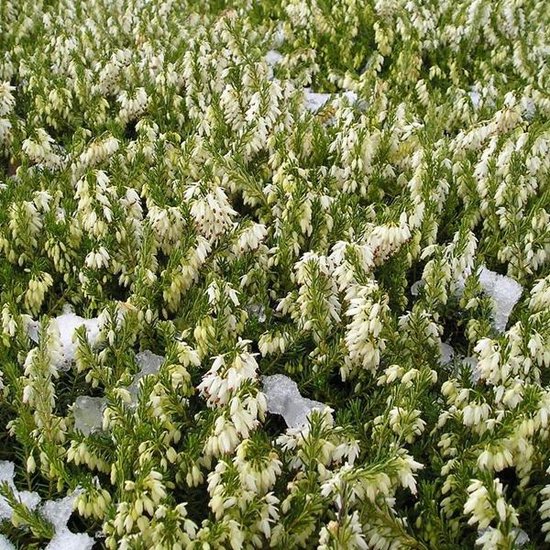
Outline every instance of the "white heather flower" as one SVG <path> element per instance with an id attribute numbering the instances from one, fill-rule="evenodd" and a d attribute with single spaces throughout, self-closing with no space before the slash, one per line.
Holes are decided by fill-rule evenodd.
<path id="1" fill-rule="evenodd" d="M 358 511 L 354 511 L 351 515 L 341 515 L 338 521 L 331 521 L 320 530 L 318 550 L 328 550 L 336 548 L 341 549 L 351 549 L 368 550 L 369 546 L 365 540 L 360 520 Z"/>
<path id="2" fill-rule="evenodd" d="M 12 123 L 8 119 L 4 118 L 0 118 L 0 144 L 6 144 L 10 142 L 11 138 Z"/>
<path id="3" fill-rule="evenodd" d="M 211 191 L 205 194 L 200 194 L 197 186 L 191 186 L 185 193 L 186 198 L 192 201 L 191 214 L 195 220 L 200 233 L 210 241 L 214 241 L 222 234 L 233 226 L 232 217 L 237 214 L 230 205 L 226 195 L 222 188 L 217 186 Z"/>
<path id="4" fill-rule="evenodd" d="M 272 488 L 282 471 L 282 463 L 274 450 L 270 451 L 267 456 L 256 457 L 257 452 L 251 439 L 245 439 L 237 446 L 235 457 L 233 461 L 239 472 L 242 485 L 248 490 L 258 494 L 263 494 Z"/>
<path id="5" fill-rule="evenodd" d="M 279 333 L 272 333 L 266 332 L 260 336 L 258 343 L 258 347 L 262 356 L 270 355 L 276 353 L 284 353 L 290 342 L 290 336 L 287 332 Z"/>
<path id="6" fill-rule="evenodd" d="M 479 426 L 483 422 L 488 419 L 491 411 L 491 408 L 489 404 L 485 403 L 480 404 L 476 403 L 470 403 L 463 408 L 462 413 L 462 421 L 465 426 Z"/>
<path id="7" fill-rule="evenodd" d="M 425 428 L 426 422 L 420 418 L 421 411 L 417 410 L 407 411 L 400 407 L 393 407 L 389 413 L 389 421 L 391 429 L 397 434 L 403 436 L 407 443 L 411 443 L 415 440 L 417 436 L 421 435 Z"/>
<path id="8" fill-rule="evenodd" d="M 22 150 L 24 151 L 31 161 L 37 164 L 43 164 L 50 168 L 56 168 L 60 167 L 63 161 L 62 157 L 54 151 L 54 147 L 55 143 L 52 137 L 43 129 L 37 129 L 33 138 L 26 138 L 22 144 Z"/>
<path id="9" fill-rule="evenodd" d="M 417 492 L 417 487 L 416 480 L 414 476 L 416 472 L 424 467 L 421 463 L 415 461 L 413 457 L 406 452 L 403 451 L 399 453 L 397 461 L 398 467 L 398 476 L 402 486 L 409 489 L 415 496 Z"/>
<path id="10" fill-rule="evenodd" d="M 349 363 L 341 368 L 342 379 L 346 379 L 350 373 L 356 371 L 358 367 L 374 372 L 378 366 L 382 352 L 385 348 L 385 339 L 381 337 L 384 318 L 389 310 L 387 296 L 379 300 L 373 297 L 377 289 L 377 284 L 373 284 L 351 287 L 348 292 L 349 307 L 346 312 L 347 316 L 351 317 L 351 321 L 346 329 L 345 340 L 349 355 Z"/>
<path id="11" fill-rule="evenodd" d="M 91 166 L 95 166 L 108 159 L 118 151 L 120 143 L 119 140 L 110 135 L 103 139 L 92 142 L 79 156 L 79 161 L 82 166 L 86 167 Z"/>
<path id="12" fill-rule="evenodd" d="M 15 98 L 11 92 L 15 90 L 15 87 L 10 85 L 9 82 L 0 82 L 0 117 L 3 117 L 7 115 L 12 112 L 15 105 Z"/>
<path id="13" fill-rule="evenodd" d="M 239 437 L 237 431 L 232 423 L 224 418 L 223 416 L 219 416 L 216 421 L 213 432 L 208 438 L 205 445 L 204 450 L 205 456 L 220 456 L 220 455 L 233 452 L 239 442 Z"/>
<path id="14" fill-rule="evenodd" d="M 232 245 L 232 252 L 237 256 L 241 256 L 243 253 L 256 250 L 265 239 L 267 235 L 267 230 L 264 224 L 254 223 L 243 231 L 239 236 L 238 241 Z"/>
<path id="15" fill-rule="evenodd" d="M 110 258 L 109 254 L 105 248 L 102 246 L 96 250 L 91 252 L 86 256 L 85 263 L 86 266 L 92 269 L 100 269 L 104 267 L 108 267 Z"/>
<path id="16" fill-rule="evenodd" d="M 472 516 L 467 523 L 471 524 L 478 523 L 480 529 L 487 528 L 495 516 L 489 497 L 488 491 L 481 481 L 475 480 L 468 486 L 468 498 L 464 506 L 464 513 Z"/>
<path id="17" fill-rule="evenodd" d="M 254 356 L 245 350 L 239 354 L 228 364 L 224 355 L 215 358 L 211 368 L 206 374 L 198 387 L 199 391 L 205 396 L 210 404 L 227 404 L 230 399 L 231 393 L 239 388 L 244 381 L 256 379 L 258 366 Z"/>
<path id="18" fill-rule="evenodd" d="M 494 519 L 501 525 L 505 524 L 508 520 L 514 526 L 518 526 L 518 517 L 517 513 L 512 506 L 505 501 L 503 494 L 503 485 L 498 479 L 492 480 L 492 487 L 490 493 L 480 480 L 473 480 L 467 489 L 469 496 L 464 506 L 464 513 L 471 516 L 468 522 L 471 525 L 477 523 L 480 530 L 487 528 Z"/>
<path id="19" fill-rule="evenodd" d="M 117 101 L 120 105 L 119 117 L 122 122 L 127 122 L 142 114 L 147 108 L 149 101 L 148 95 L 143 87 L 138 87 L 131 95 L 124 89 L 118 96 Z"/>

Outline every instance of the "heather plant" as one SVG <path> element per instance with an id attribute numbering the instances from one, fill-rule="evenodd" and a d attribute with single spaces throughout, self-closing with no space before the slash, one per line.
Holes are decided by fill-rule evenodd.
<path id="1" fill-rule="evenodd" d="M 543 548 L 550 543 L 550 243 L 550 14 L 544 1 L 292 0 L 177 2 L 170 0 L 9 0 L 0 4 L 0 527 L 0 548 L 218 549 L 263 548 L 374 549 Z"/>

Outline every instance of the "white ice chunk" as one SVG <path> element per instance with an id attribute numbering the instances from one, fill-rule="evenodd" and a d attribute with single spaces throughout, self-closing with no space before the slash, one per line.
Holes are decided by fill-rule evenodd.
<path id="1" fill-rule="evenodd" d="M 4 535 L 0 534 L 0 550 L 15 550 L 15 547 Z"/>
<path id="2" fill-rule="evenodd" d="M 23 504 L 28 508 L 32 510 L 35 509 L 40 502 L 42 498 L 36 492 L 24 491 L 18 491 L 17 495 L 22 504 Z"/>
<path id="3" fill-rule="evenodd" d="M 67 497 L 54 501 L 48 501 L 42 506 L 41 511 L 42 515 L 54 526 L 55 534 L 49 543 L 44 550 L 92 550 L 95 540 L 85 533 L 74 534 L 68 529 L 67 524 L 73 511 L 75 500 L 79 493 L 79 489 Z"/>
<path id="4" fill-rule="evenodd" d="M 57 221 L 64 221 L 66 218 L 66 212 L 64 208 L 60 207 L 59 206 L 56 210 L 56 215 Z"/>
<path id="5" fill-rule="evenodd" d="M 16 489 L 13 481 L 15 468 L 14 463 L 9 461 L 0 461 L 0 482 L 7 482 L 12 489 Z"/>
<path id="6" fill-rule="evenodd" d="M 481 95 L 478 90 L 473 89 L 469 92 L 469 96 L 473 106 L 477 109 L 479 106 L 481 102 Z"/>
<path id="7" fill-rule="evenodd" d="M 41 513 L 54 527 L 56 531 L 66 528 L 71 515 L 72 514 L 75 500 L 78 493 L 76 492 L 73 494 L 58 500 L 52 501 L 46 501 L 41 508 Z"/>
<path id="8" fill-rule="evenodd" d="M 285 375 L 279 374 L 270 376 L 265 376 L 262 378 L 263 384 L 263 391 L 266 396 L 268 413 L 276 414 L 280 414 L 284 419 L 288 427 L 293 428 L 307 424 L 307 416 L 313 409 L 322 410 L 325 408 L 325 404 L 302 397 L 296 383 Z"/>
<path id="9" fill-rule="evenodd" d="M 523 97 L 520 102 L 521 107 L 523 112 L 523 115 L 526 120 L 530 121 L 534 118 L 536 111 L 536 106 L 532 98 L 527 97 Z"/>
<path id="10" fill-rule="evenodd" d="M 479 536 L 476 542 L 477 544 L 481 544 L 485 543 L 485 548 L 488 542 L 493 544 L 492 535 L 497 534 L 497 530 L 492 527 L 486 527 L 477 531 Z M 515 537 L 514 544 L 513 548 L 519 548 L 524 546 L 530 540 L 528 534 L 523 530 L 519 528 L 513 528 L 510 533 Z M 495 536 L 495 540 L 498 540 L 499 536 Z"/>
<path id="11" fill-rule="evenodd" d="M 452 362 L 455 352 L 453 347 L 446 343 L 441 343 L 440 345 L 441 363 L 442 365 L 446 365 Z"/>
<path id="12" fill-rule="evenodd" d="M 324 106 L 328 102 L 330 98 L 330 94 L 324 93 L 319 93 L 313 92 L 309 89 L 306 88 L 304 91 L 305 97 L 305 105 L 307 109 L 314 112 L 318 110 Z"/>
<path id="13" fill-rule="evenodd" d="M 15 486 L 13 481 L 14 473 L 14 463 L 6 461 L 0 461 L 0 482 L 7 482 L 9 487 L 15 492 L 16 491 Z M 12 514 L 12 509 L 11 507 L 3 496 L 0 496 L 0 521 L 4 519 L 10 519 Z"/>
<path id="14" fill-rule="evenodd" d="M 141 369 L 134 377 L 132 383 L 128 386 L 128 390 L 133 399 L 133 403 L 137 401 L 140 380 L 145 376 L 158 373 L 161 366 L 164 361 L 164 357 L 154 354 L 150 350 L 146 350 L 136 355 L 136 360 Z"/>
<path id="15" fill-rule="evenodd" d="M 520 298 L 523 291 L 523 287 L 513 279 L 490 270 L 483 266 L 479 271 L 479 279 L 480 285 L 485 293 L 493 300 L 493 327 L 500 332 L 504 331 L 510 315 L 515 305 Z M 461 295 L 465 286 L 465 277 L 469 276 L 470 272 L 465 272 L 463 276 L 458 279 L 456 283 L 457 287 L 457 294 Z"/>
<path id="16" fill-rule="evenodd" d="M 282 23 L 279 23 L 279 24 L 273 35 L 273 41 L 272 45 L 275 47 L 279 47 L 283 45 L 286 39 L 285 34 L 284 27 Z"/>
<path id="17" fill-rule="evenodd" d="M 32 510 L 38 505 L 41 499 L 38 493 L 26 491 L 18 491 L 14 483 L 14 477 L 15 467 L 13 462 L 5 461 L 0 461 L 0 482 L 6 482 L 14 494 L 14 496 L 28 508 Z M 4 497 L 0 495 L 0 521 L 4 519 L 10 519 L 13 512 L 12 508 Z"/>
<path id="18" fill-rule="evenodd" d="M 57 332 L 59 347 L 56 349 L 54 361 L 57 368 L 61 370 L 68 370 L 75 358 L 77 347 L 77 343 L 75 337 L 75 331 L 80 327 L 84 326 L 89 343 L 93 346 L 97 343 L 104 320 L 100 317 L 87 319 L 76 315 L 70 305 L 63 306 L 63 314 L 50 321 L 52 328 Z M 39 337 L 39 323 L 26 316 L 26 327 L 28 335 L 34 342 L 38 343 Z M 127 303 L 121 303 L 117 313 L 119 321 L 123 319 L 125 312 L 129 309 L 136 309 Z"/>
<path id="19" fill-rule="evenodd" d="M 74 339 L 75 332 L 80 326 L 85 326 L 88 340 L 93 346 L 98 338 L 100 330 L 100 322 L 98 318 L 86 319 L 70 312 L 65 306 L 64 313 L 56 318 L 51 320 L 51 324 L 59 336 L 59 348 L 56 354 L 56 368 L 63 370 L 68 370 L 75 357 L 77 347 L 77 343 Z M 39 326 L 38 322 L 31 319 L 27 323 L 27 332 L 29 336 L 34 342 L 38 343 L 39 337 Z"/>
<path id="20" fill-rule="evenodd" d="M 90 550 L 94 547 L 95 540 L 85 533 L 79 533 L 77 534 L 73 533 L 68 529 L 64 529 L 63 531 L 56 534 L 51 540 L 44 550 Z"/>
<path id="21" fill-rule="evenodd" d="M 331 98 L 331 94 L 325 93 L 321 93 L 313 92 L 308 88 L 304 89 L 305 102 L 305 106 L 309 111 L 315 112 L 322 108 Z M 340 98 L 346 98 L 350 103 L 354 103 L 359 99 L 356 93 L 352 91 L 347 91 L 340 94 L 334 98 L 336 100 Z"/>
<path id="22" fill-rule="evenodd" d="M 39 323 L 31 318 L 29 315 L 22 315 L 26 326 L 26 330 L 27 334 L 32 341 L 37 343 L 39 338 Z"/>
<path id="23" fill-rule="evenodd" d="M 73 408 L 73 412 L 75 421 L 75 429 L 87 435 L 95 431 L 101 430 L 103 423 L 103 412 L 106 406 L 106 399 L 102 397 L 80 396 L 76 398 Z"/>
<path id="24" fill-rule="evenodd" d="M 412 284 L 410 288 L 410 291 L 413 296 L 418 296 L 421 288 L 423 287 L 425 283 L 423 280 L 419 280 Z"/>
<path id="25" fill-rule="evenodd" d="M 283 57 L 278 51 L 274 50 L 269 50 L 264 58 L 268 66 L 268 73 L 267 77 L 270 81 L 274 79 L 274 75 L 273 68 L 280 62 Z"/>
<path id="26" fill-rule="evenodd" d="M 9 520 L 11 518 L 12 514 L 12 509 L 11 507 L 8 503 L 3 496 L 0 496 L 0 521 L 7 519 Z"/>
<path id="27" fill-rule="evenodd" d="M 523 530 L 519 528 L 514 528 L 513 527 L 512 532 L 516 537 L 514 543 L 515 543 L 515 547 L 521 547 L 525 545 L 530 539 L 527 533 Z"/>
<path id="28" fill-rule="evenodd" d="M 480 378 L 480 374 L 478 368 L 478 361 L 475 357 L 469 356 L 461 358 L 461 363 L 467 365 L 470 369 L 470 375 L 471 381 L 475 384 L 479 383 Z"/>
<path id="29" fill-rule="evenodd" d="M 265 56 L 265 60 L 268 65 L 272 67 L 279 63 L 283 58 L 282 54 L 276 50 L 269 50 Z"/>
<path id="30" fill-rule="evenodd" d="M 494 305 L 494 309 L 493 326 L 497 331 L 502 332 L 505 330 L 508 319 L 515 305 L 520 298 L 523 291 L 522 286 L 513 279 L 509 277 L 498 274 L 483 267 L 480 272 L 479 277 L 480 283 L 484 291 L 493 299 Z"/>
<path id="31" fill-rule="evenodd" d="M 91 345 L 94 345 L 99 336 L 100 328 L 100 323 L 98 318 L 88 319 L 83 318 L 73 313 L 65 313 L 54 320 L 59 332 L 60 338 L 62 360 L 66 369 L 75 358 L 77 347 L 77 343 L 74 338 L 75 330 L 84 325 L 86 329 L 87 338 Z"/>
<path id="32" fill-rule="evenodd" d="M 260 304 L 249 304 L 246 309 L 249 315 L 253 318 L 257 319 L 261 323 L 266 322 L 266 314 L 264 306 Z"/>
<path id="33" fill-rule="evenodd" d="M 159 371 L 160 367 L 164 361 L 165 357 L 155 354 L 149 350 L 145 350 L 137 354 L 136 355 L 136 360 L 141 369 L 140 373 L 136 374 L 136 377 L 142 377 L 149 374 L 155 374 Z"/>

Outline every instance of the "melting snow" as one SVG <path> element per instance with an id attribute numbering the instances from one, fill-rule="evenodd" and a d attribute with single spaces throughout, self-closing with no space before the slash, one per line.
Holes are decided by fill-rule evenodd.
<path id="1" fill-rule="evenodd" d="M 455 352 L 453 347 L 446 343 L 441 343 L 440 345 L 441 363 L 442 365 L 446 365 L 452 362 Z"/>
<path id="2" fill-rule="evenodd" d="M 528 534 L 523 530 L 519 528 L 515 527 L 511 529 L 511 534 L 515 536 L 514 544 L 513 548 L 519 548 L 524 546 L 530 540 Z M 489 534 L 489 537 L 492 533 L 496 533 L 496 528 L 491 527 L 487 527 L 479 530 L 478 531 L 479 536 L 478 540 L 485 536 L 486 538 Z"/>
<path id="3" fill-rule="evenodd" d="M 15 550 L 15 547 L 4 535 L 0 534 L 0 550 Z"/>
<path id="4" fill-rule="evenodd" d="M 78 489 L 73 494 L 59 500 L 53 501 L 48 501 L 42 506 L 41 511 L 42 515 L 54 526 L 55 534 L 49 543 L 44 550 L 91 550 L 94 544 L 94 539 L 84 533 L 73 534 L 67 526 L 67 524 L 73 511 L 75 500 L 79 493 Z"/>
<path id="5" fill-rule="evenodd" d="M 504 276 L 484 268 L 481 269 L 479 276 L 480 283 L 484 291 L 493 299 L 494 305 L 494 311 L 493 326 L 497 331 L 502 332 L 505 330 L 508 319 L 515 305 L 520 298 L 523 290 L 522 286 L 510 277 Z"/>
<path id="6" fill-rule="evenodd" d="M 261 323 L 266 322 L 266 314 L 264 306 L 260 304 L 249 304 L 246 309 L 249 315 L 253 318 L 257 319 Z"/>
<path id="7" fill-rule="evenodd" d="M 103 410 L 105 409 L 107 401 L 102 397 L 80 396 L 76 398 L 73 408 L 73 412 L 75 421 L 75 428 L 81 432 L 86 436 L 95 431 L 101 430 L 103 423 Z"/>
<path id="8" fill-rule="evenodd" d="M 513 528 L 512 531 L 516 536 L 515 541 L 514 541 L 516 546 L 524 546 L 530 539 L 528 535 L 524 530 L 517 528 Z"/>
<path id="9" fill-rule="evenodd" d="M 279 374 L 269 376 L 262 377 L 263 385 L 263 391 L 266 396 L 268 413 L 282 415 L 288 427 L 293 428 L 307 424 L 307 416 L 313 409 L 322 410 L 326 407 L 323 403 L 315 401 L 302 397 L 296 383 L 285 375 Z"/>
<path id="10" fill-rule="evenodd" d="M 311 111 L 317 111 L 327 103 L 330 98 L 330 94 L 324 93 L 319 93 L 311 92 L 308 88 L 304 91 L 305 95 L 306 108 Z"/>
<path id="11" fill-rule="evenodd" d="M 53 525 L 55 532 L 54 536 L 44 550 L 91 550 L 94 544 L 94 539 L 85 534 L 74 534 L 67 528 L 67 523 L 72 513 L 75 499 L 80 492 L 76 491 L 71 495 L 57 501 L 46 501 L 40 508 L 41 515 Z M 41 499 L 37 493 L 26 491 L 18 491 L 14 484 L 14 463 L 6 461 L 0 461 L 0 482 L 7 482 L 16 497 L 32 511 L 37 507 Z M 1 495 L 0 497 L 0 521 L 11 518 L 13 511 L 11 507 Z M 0 534 L 0 550 L 11 550 L 15 546 L 5 537 Z"/>
<path id="12" fill-rule="evenodd" d="M 78 396 L 73 406 L 73 411 L 75 422 L 75 428 L 87 436 L 91 433 L 102 429 L 103 421 L 103 412 L 108 401 L 102 397 Z M 134 406 L 137 402 L 139 388 L 139 382 L 145 376 L 158 373 L 160 367 L 164 361 L 164 357 L 155 354 L 148 350 L 136 354 L 136 360 L 141 369 L 134 377 L 132 383 L 128 386 L 128 390 L 132 398 L 132 403 Z"/>
<path id="13" fill-rule="evenodd" d="M 476 109 L 479 108 L 481 101 L 481 95 L 478 90 L 472 89 L 469 93 L 470 101 L 471 99 L 472 104 Z"/>
<path id="14" fill-rule="evenodd" d="M 271 50 L 267 52 L 265 57 L 265 61 L 268 66 L 268 74 L 267 76 L 268 80 L 273 80 L 274 78 L 273 68 L 280 62 L 283 57 L 277 50 Z"/>
<path id="15" fill-rule="evenodd" d="M 461 362 L 469 367 L 470 371 L 470 376 L 472 383 L 477 384 L 480 379 L 480 374 L 477 367 L 479 361 L 474 357 L 469 356 L 461 358 Z"/>
<path id="16" fill-rule="evenodd" d="M 515 305 L 520 298 L 523 291 L 523 287 L 513 279 L 507 276 L 501 275 L 484 267 L 479 270 L 479 281 L 483 291 L 493 300 L 493 327 L 500 332 L 504 331 L 510 315 Z M 460 278 L 457 282 L 457 290 L 459 294 L 463 292 L 465 282 L 464 278 Z M 465 278 L 470 273 L 465 273 Z"/>
<path id="17" fill-rule="evenodd" d="M 70 305 L 66 305 L 63 309 L 63 314 L 51 320 L 51 324 L 57 332 L 59 336 L 59 347 L 56 353 L 57 357 L 55 359 L 56 367 L 61 370 L 68 370 L 75 358 L 77 347 L 78 345 L 75 338 L 75 330 L 83 326 L 85 326 L 88 342 L 94 347 L 99 338 L 102 322 L 100 317 L 88 319 L 79 316 L 75 314 Z M 39 322 L 34 320 L 29 317 L 27 321 L 27 332 L 29 336 L 34 342 L 38 343 L 39 337 Z M 133 307 L 123 303 L 122 308 L 117 311 L 120 320 L 124 314 L 124 308 Z"/>
<path id="18" fill-rule="evenodd" d="M 283 58 L 282 54 L 276 50 L 269 50 L 266 55 L 265 58 L 266 63 L 272 67 L 279 63 Z"/>
<path id="19" fill-rule="evenodd" d="M 305 101 L 305 105 L 307 109 L 313 112 L 317 111 L 325 105 L 331 98 L 331 94 L 325 93 L 319 93 L 313 92 L 308 88 L 304 88 Z M 344 97 L 351 103 L 357 102 L 357 94 L 352 91 L 347 91 L 339 95 L 340 97 Z"/>
<path id="20" fill-rule="evenodd" d="M 418 296 L 422 287 L 423 287 L 425 283 L 423 280 L 419 280 L 412 284 L 410 288 L 411 295 L 416 296 Z"/>
<path id="21" fill-rule="evenodd" d="M 68 370 L 71 364 L 74 360 L 77 348 L 77 343 L 74 338 L 75 332 L 80 326 L 85 326 L 88 340 L 93 346 L 99 337 L 100 329 L 100 322 L 98 318 L 86 319 L 75 314 L 65 309 L 63 314 L 51 320 L 51 324 L 56 330 L 59 336 L 59 349 L 57 354 L 56 363 L 57 368 L 61 370 Z M 39 321 L 30 320 L 27 325 L 27 331 L 29 336 L 34 342 L 38 343 L 39 337 Z"/>
<path id="22" fill-rule="evenodd" d="M 38 493 L 26 491 L 18 491 L 15 486 L 14 481 L 14 463 L 7 461 L 0 461 L 0 482 L 7 482 L 9 487 L 13 492 L 16 498 L 31 510 L 35 508 L 39 503 L 41 499 Z M 3 496 L 0 496 L 0 521 L 4 519 L 10 519 L 12 515 L 13 510 L 9 504 Z"/>
<path id="23" fill-rule="evenodd" d="M 132 382 L 128 388 L 128 390 L 133 399 L 134 404 L 137 400 L 140 380 L 145 376 L 158 373 L 160 367 L 164 361 L 164 357 L 154 354 L 150 350 L 146 350 L 136 355 L 136 360 L 141 369 L 135 376 Z"/>

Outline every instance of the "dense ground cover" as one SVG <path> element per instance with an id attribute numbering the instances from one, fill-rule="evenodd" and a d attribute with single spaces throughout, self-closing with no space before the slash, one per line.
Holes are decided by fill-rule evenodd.
<path id="1" fill-rule="evenodd" d="M 543 548 L 550 525 L 550 375 L 550 185 L 549 11 L 545 1 L 527 0 L 250 0 L 201 2 L 160 0 L 9 0 L 0 4 L 0 529 L 0 548 L 107 548 L 419 548 Z M 288 398 L 275 402 L 264 376 L 287 375 Z M 314 406 L 305 425 L 299 417 Z"/>

